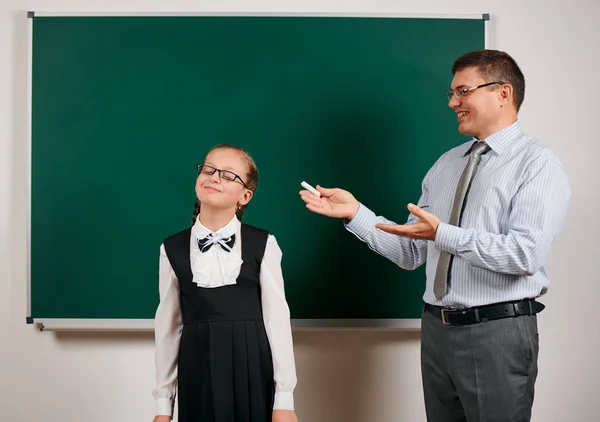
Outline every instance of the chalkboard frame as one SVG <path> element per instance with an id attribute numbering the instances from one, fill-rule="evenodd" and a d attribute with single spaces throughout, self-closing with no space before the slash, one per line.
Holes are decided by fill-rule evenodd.
<path id="1" fill-rule="evenodd" d="M 157 16 L 161 17 L 180 16 L 194 16 L 291 17 L 350 17 L 365 18 L 369 17 L 423 19 L 472 19 L 484 21 L 484 47 L 489 49 L 490 37 L 490 14 L 398 14 L 366 13 L 280 13 L 246 12 L 242 13 L 200 12 L 135 12 L 72 12 L 28 11 L 26 15 L 28 30 L 27 105 L 27 185 L 27 214 L 26 218 L 27 228 L 27 297 L 26 322 L 34 325 L 41 330 L 76 331 L 154 331 L 154 319 L 81 319 L 33 318 L 31 301 L 31 230 L 32 172 L 32 75 L 33 53 L 33 17 L 40 16 L 72 17 L 95 16 Z M 292 319 L 292 329 L 297 330 L 330 329 L 373 329 L 419 331 L 421 326 L 420 319 Z"/>

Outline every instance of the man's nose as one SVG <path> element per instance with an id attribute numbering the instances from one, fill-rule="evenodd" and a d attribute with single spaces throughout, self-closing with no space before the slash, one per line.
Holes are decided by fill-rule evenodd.
<path id="1" fill-rule="evenodd" d="M 460 106 L 461 102 L 461 101 L 457 95 L 455 94 L 453 94 L 451 98 L 450 97 L 448 105 L 450 108 L 454 108 Z"/>

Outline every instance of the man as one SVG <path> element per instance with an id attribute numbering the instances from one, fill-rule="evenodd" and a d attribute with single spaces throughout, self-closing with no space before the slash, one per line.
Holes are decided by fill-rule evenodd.
<path id="1" fill-rule="evenodd" d="M 454 76 L 449 93 L 449 105 L 457 114 L 458 130 L 474 139 L 443 154 L 424 177 L 419 205 L 408 204 L 410 215 L 406 224 L 399 225 L 376 215 L 345 190 L 318 188 L 321 198 L 307 191 L 299 192 L 309 210 L 323 215 L 345 219 L 346 228 L 379 253 L 406 269 L 411 270 L 426 262 L 427 279 L 422 318 L 421 365 L 427 421 L 517 422 L 530 420 L 537 372 L 538 344 L 537 315 L 544 307 L 534 299 L 547 292 L 549 281 L 544 264 L 552 241 L 562 226 L 570 197 L 570 187 L 564 169 L 555 155 L 545 146 L 521 130 L 516 116 L 524 98 L 525 84 L 524 77 L 516 62 L 505 52 L 485 50 L 467 53 L 456 60 L 452 70 Z"/>

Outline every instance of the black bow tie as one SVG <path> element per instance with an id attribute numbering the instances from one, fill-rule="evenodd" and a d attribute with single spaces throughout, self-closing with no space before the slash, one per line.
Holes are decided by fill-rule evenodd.
<path id="1" fill-rule="evenodd" d="M 235 242 L 235 234 L 234 234 L 228 238 L 224 238 L 211 233 L 203 239 L 198 239 L 198 246 L 201 252 L 205 252 L 209 250 L 217 242 L 225 252 L 230 252 Z"/>

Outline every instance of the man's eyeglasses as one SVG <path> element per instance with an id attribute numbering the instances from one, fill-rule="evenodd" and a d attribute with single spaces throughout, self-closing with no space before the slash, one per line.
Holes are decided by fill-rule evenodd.
<path id="1" fill-rule="evenodd" d="M 460 99 L 465 97 L 468 93 L 480 88 L 492 85 L 504 85 L 505 83 L 501 81 L 494 81 L 496 82 L 491 82 L 483 84 L 468 88 L 463 88 L 452 90 L 447 91 L 446 94 L 449 101 L 455 96 Z"/>
<path id="2" fill-rule="evenodd" d="M 198 172 L 208 175 L 212 175 L 216 172 L 218 172 L 221 179 L 228 181 L 234 181 L 238 179 L 242 184 L 245 188 L 249 189 L 245 182 L 243 181 L 241 177 L 234 173 L 230 171 L 226 170 L 218 169 L 212 166 L 204 164 L 198 164 L 197 167 Z"/>

